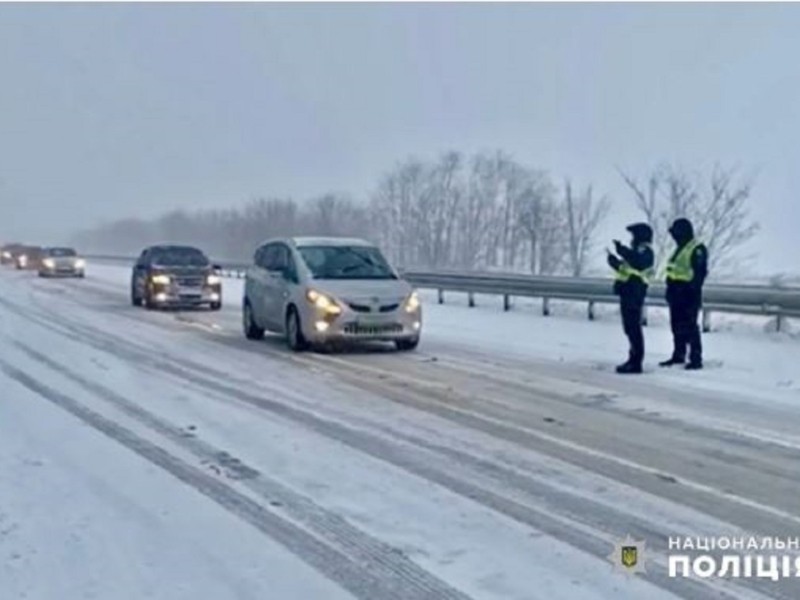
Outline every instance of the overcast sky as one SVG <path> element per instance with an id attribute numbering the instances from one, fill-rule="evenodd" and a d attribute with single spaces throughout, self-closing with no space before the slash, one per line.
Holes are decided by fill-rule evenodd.
<path id="1" fill-rule="evenodd" d="M 800 215 L 796 192 L 800 189 L 800 14 L 799 5 L 582 5 L 390 4 L 306 5 L 40 5 L 0 6 L 0 239 L 33 239 L 46 243 L 60 232 L 120 216 L 151 216 L 172 208 L 227 206 L 260 195 L 309 196 L 331 190 L 366 196 L 382 173 L 407 155 L 433 156 L 448 148 L 469 152 L 501 148 L 528 165 L 546 168 L 559 179 L 567 175 L 607 192 L 619 206 L 608 228 L 621 227 L 635 215 L 614 166 L 643 174 L 662 159 L 708 168 L 718 161 L 758 172 L 753 205 L 763 229 L 753 246 L 765 271 L 800 270 Z"/>

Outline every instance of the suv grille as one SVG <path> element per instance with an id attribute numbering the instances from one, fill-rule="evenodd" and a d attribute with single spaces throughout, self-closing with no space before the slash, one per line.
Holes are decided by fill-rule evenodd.
<path id="1" fill-rule="evenodd" d="M 202 287 L 204 283 L 204 278 L 196 276 L 183 276 L 181 277 L 176 277 L 174 280 L 179 286 L 184 287 Z"/>

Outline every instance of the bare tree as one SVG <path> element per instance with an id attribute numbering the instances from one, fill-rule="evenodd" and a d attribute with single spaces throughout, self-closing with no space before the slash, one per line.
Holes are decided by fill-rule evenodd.
<path id="1" fill-rule="evenodd" d="M 317 235 L 344 236 L 361 236 L 370 235 L 367 211 L 366 207 L 357 204 L 347 196 L 332 193 L 331 192 L 307 202 L 305 213 L 301 215 L 298 233 L 305 233 Z"/>
<path id="2" fill-rule="evenodd" d="M 699 235 L 706 241 L 709 252 L 710 268 L 728 268 L 737 250 L 756 235 L 759 229 L 759 224 L 749 218 L 748 204 L 752 191 L 752 181 L 748 179 L 737 181 L 737 174 L 733 169 L 727 170 L 716 166 L 710 177 L 710 188 L 707 201 L 701 212 L 695 213 Z"/>
<path id="3" fill-rule="evenodd" d="M 576 197 L 573 193 L 571 184 L 568 179 L 565 184 L 565 194 L 564 198 L 566 213 L 566 222 L 569 263 L 569 269 L 572 276 L 579 277 L 584 274 L 597 229 L 608 214 L 610 209 L 610 203 L 607 198 L 603 197 L 594 202 L 592 186 L 588 186 L 584 193 Z"/>
<path id="4" fill-rule="evenodd" d="M 646 188 L 640 185 L 634 178 L 620 171 L 621 176 L 634 195 L 634 201 L 654 230 L 656 263 L 661 270 L 674 247 L 668 231 L 670 225 L 676 218 L 685 217 L 692 221 L 697 235 L 708 247 L 711 272 L 725 267 L 735 259 L 737 253 L 758 231 L 759 225 L 749 217 L 748 204 L 752 191 L 752 181 L 748 178 L 739 177 L 736 169 L 717 166 L 706 177 L 690 174 L 678 167 L 663 165 L 648 176 Z"/>
<path id="5" fill-rule="evenodd" d="M 537 274 L 552 274 L 558 271 L 563 261 L 563 223 L 555 202 L 555 188 L 546 172 L 535 170 L 523 170 L 518 173 L 519 177 L 515 181 L 517 192 L 513 201 L 517 209 L 519 229 L 527 236 L 528 245 L 529 272 Z"/>
<path id="6" fill-rule="evenodd" d="M 463 160 L 460 154 L 455 152 L 445 153 L 429 174 L 430 191 L 422 197 L 427 201 L 424 210 L 420 210 L 420 229 L 423 233 L 423 246 L 426 255 L 426 262 L 432 267 L 441 267 L 449 264 L 452 253 L 453 231 L 456 223 L 460 204 L 465 194 L 462 178 Z"/>

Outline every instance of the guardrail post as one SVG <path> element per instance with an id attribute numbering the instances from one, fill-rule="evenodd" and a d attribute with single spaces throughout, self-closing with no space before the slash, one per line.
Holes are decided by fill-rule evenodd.
<path id="1" fill-rule="evenodd" d="M 543 316 L 549 316 L 550 314 L 549 298 L 545 297 L 543 297 L 542 308 L 542 312 Z"/>
<path id="2" fill-rule="evenodd" d="M 438 289 L 437 292 L 437 299 L 439 305 L 444 304 L 444 293 L 443 289 Z"/>
<path id="3" fill-rule="evenodd" d="M 641 321 L 642 326 L 644 327 L 648 326 L 648 309 L 646 305 L 645 304 L 642 308 Z"/>
<path id="4" fill-rule="evenodd" d="M 702 309 L 702 332 L 707 333 L 711 331 L 711 311 L 707 309 Z"/>
<path id="5" fill-rule="evenodd" d="M 505 312 L 509 311 L 511 307 L 510 300 L 510 296 L 506 294 L 506 295 L 503 296 L 503 308 Z"/>
<path id="6" fill-rule="evenodd" d="M 776 315 L 776 332 L 781 332 L 783 328 L 783 315 L 779 313 L 777 314 Z"/>
<path id="7" fill-rule="evenodd" d="M 588 304 L 587 311 L 588 319 L 591 321 L 595 320 L 595 313 L 594 311 L 595 305 L 594 301 L 589 301 Z"/>
<path id="8" fill-rule="evenodd" d="M 475 303 L 474 294 L 473 292 L 468 292 L 468 306 L 471 307 L 475 307 Z"/>

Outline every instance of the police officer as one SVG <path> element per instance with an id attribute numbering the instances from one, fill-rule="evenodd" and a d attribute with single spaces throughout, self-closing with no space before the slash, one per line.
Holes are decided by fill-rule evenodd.
<path id="1" fill-rule="evenodd" d="M 671 327 L 674 341 L 674 349 L 671 358 L 658 364 L 665 367 L 685 363 L 689 349 L 689 360 L 685 368 L 691 370 L 701 369 L 703 365 L 701 336 L 698 320 L 702 302 L 702 288 L 708 273 L 708 253 L 706 247 L 696 239 L 692 223 L 686 218 L 675 219 L 669 231 L 678 246 L 668 262 L 666 280 L 666 299 L 669 306 Z"/>
<path id="2" fill-rule="evenodd" d="M 635 223 L 626 228 L 632 235 L 632 243 L 630 249 L 617 240 L 614 241 L 616 254 L 609 252 L 607 260 L 609 265 L 616 272 L 614 291 L 620 298 L 620 309 L 624 330 L 630 345 L 628 361 L 616 368 L 617 373 L 626 374 L 641 373 L 645 350 L 644 338 L 642 328 L 642 313 L 649 282 L 653 275 L 654 255 L 651 247 L 653 236 L 652 228 L 647 223 Z"/>

